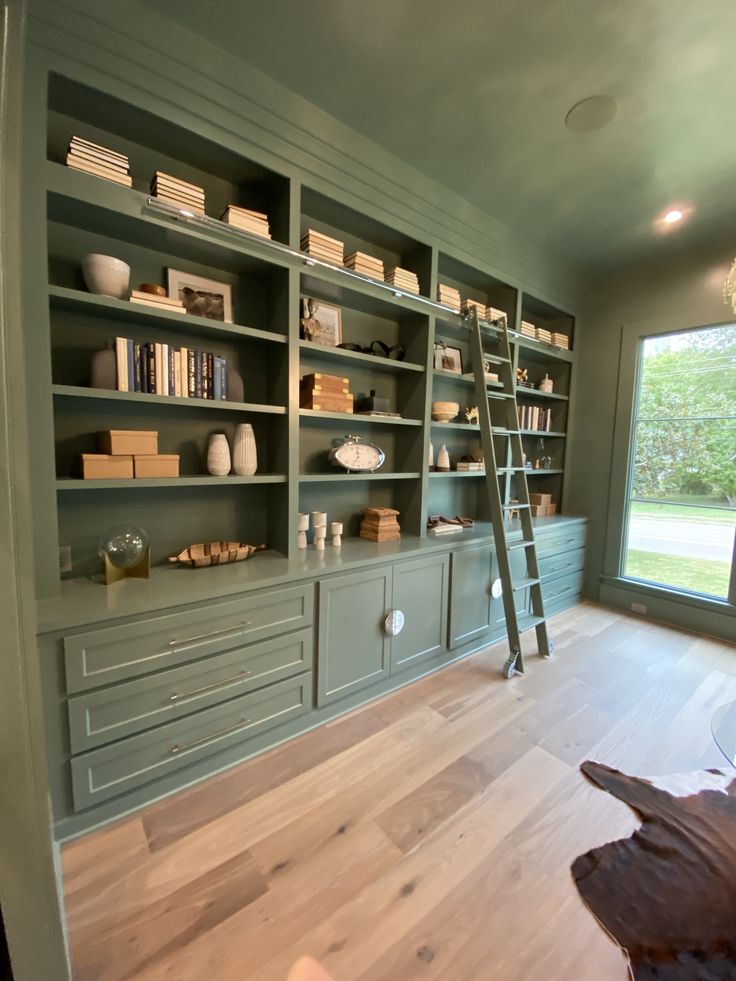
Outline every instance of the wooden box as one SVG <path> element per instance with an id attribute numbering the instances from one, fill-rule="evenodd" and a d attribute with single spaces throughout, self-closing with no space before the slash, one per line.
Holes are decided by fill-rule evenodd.
<path id="1" fill-rule="evenodd" d="M 354 409 L 353 395 L 337 394 L 327 394 L 307 392 L 302 392 L 300 399 L 300 408 L 318 411 L 332 412 L 353 413 Z"/>
<path id="2" fill-rule="evenodd" d="M 133 458 L 134 464 L 134 474 L 136 478 L 146 478 L 179 477 L 179 455 L 141 454 L 135 454 Z"/>
<path id="3" fill-rule="evenodd" d="M 551 494 L 547 493 L 531 493 L 529 496 L 530 503 L 534 505 L 547 505 L 551 503 Z"/>
<path id="4" fill-rule="evenodd" d="M 302 377 L 300 383 L 301 392 L 310 392 L 316 389 L 322 392 L 332 392 L 336 394 L 341 393 L 349 392 L 349 378 L 320 373 L 311 373 Z"/>
<path id="5" fill-rule="evenodd" d="M 98 433 L 98 444 L 101 452 L 110 455 L 154 455 L 158 453 L 158 431 L 128 430 L 109 430 Z"/>
<path id="6" fill-rule="evenodd" d="M 81 454 L 82 473 L 83 479 L 110 479 L 133 478 L 134 471 L 132 455 Z"/>

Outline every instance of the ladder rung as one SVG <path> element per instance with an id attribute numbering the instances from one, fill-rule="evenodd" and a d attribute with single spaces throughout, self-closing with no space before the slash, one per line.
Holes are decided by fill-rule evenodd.
<path id="1" fill-rule="evenodd" d="M 540 583 L 540 579 L 530 578 L 520 580 L 512 586 L 513 591 L 516 592 L 529 588 Z"/>
<path id="2" fill-rule="evenodd" d="M 501 505 L 503 510 L 527 510 L 530 508 L 529 504 L 518 503 L 514 504 Z"/>
<path id="3" fill-rule="evenodd" d="M 511 364 L 511 359 L 498 355 L 493 354 L 489 354 L 486 352 L 484 352 L 484 359 L 491 363 L 498 364 Z"/>
<path id="4" fill-rule="evenodd" d="M 510 473 L 523 472 L 526 468 L 522 466 L 520 467 L 505 467 L 497 468 L 496 472 L 499 474 Z"/>
<path id="5" fill-rule="evenodd" d="M 510 551 L 522 548 L 527 548 L 534 545 L 535 543 L 533 539 L 530 539 L 512 543 L 507 545 L 507 551 Z"/>
<path id="6" fill-rule="evenodd" d="M 492 427 L 492 433 L 495 435 L 508 436 L 521 434 L 519 430 L 513 430 L 507 429 L 503 427 Z"/>
<path id="7" fill-rule="evenodd" d="M 515 395 L 512 393 L 502 392 L 498 392 L 488 391 L 488 399 L 503 400 L 510 399 L 515 400 Z"/>
<path id="8" fill-rule="evenodd" d="M 517 623 L 519 634 L 546 622 L 546 618 L 543 616 L 539 616 L 528 614 L 520 617 Z"/>

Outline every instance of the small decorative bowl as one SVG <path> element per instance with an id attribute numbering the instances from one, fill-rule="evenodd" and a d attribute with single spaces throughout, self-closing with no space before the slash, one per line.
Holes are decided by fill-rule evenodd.
<path id="1" fill-rule="evenodd" d="M 460 405 L 456 402 L 451 402 L 437 401 L 432 403 L 431 411 L 432 419 L 439 422 L 448 422 L 456 418 L 460 410 Z"/>
<path id="2" fill-rule="evenodd" d="M 139 287 L 139 291 L 153 295 L 163 297 L 167 296 L 166 290 L 162 285 L 150 283 L 142 283 Z"/>

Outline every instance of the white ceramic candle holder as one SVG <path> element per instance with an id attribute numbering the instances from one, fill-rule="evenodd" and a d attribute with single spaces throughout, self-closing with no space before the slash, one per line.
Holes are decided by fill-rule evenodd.
<path id="1" fill-rule="evenodd" d="M 343 522 L 331 522 L 332 544 L 333 547 L 340 547 L 342 538 L 343 528 Z"/>

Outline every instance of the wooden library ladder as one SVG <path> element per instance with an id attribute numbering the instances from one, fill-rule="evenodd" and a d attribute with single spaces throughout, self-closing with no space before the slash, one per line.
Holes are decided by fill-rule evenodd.
<path id="1" fill-rule="evenodd" d="M 504 678 L 525 672 L 521 646 L 521 634 L 534 628 L 539 654 L 547 658 L 552 654 L 553 645 L 548 637 L 541 586 L 516 400 L 516 380 L 514 376 L 505 315 L 490 326 L 481 326 L 475 306 L 469 314 L 471 358 L 479 416 L 481 442 L 485 464 L 485 482 L 490 508 L 510 653 L 503 669 Z M 526 562 L 526 576 L 514 582 L 512 578 L 510 552 L 522 549 Z M 499 477 L 509 474 L 515 477 L 516 500 L 512 503 L 502 501 Z M 522 535 L 521 540 L 507 541 L 506 524 L 512 512 L 519 512 Z M 497 366 L 502 385 L 501 389 L 489 389 L 484 362 Z M 530 597 L 530 612 L 519 616 L 514 594 L 527 590 Z M 491 408 L 493 402 L 500 403 L 505 426 L 494 425 Z M 497 465 L 495 439 L 504 440 L 504 466 Z M 484 342 L 495 347 L 494 353 L 484 350 Z"/>

